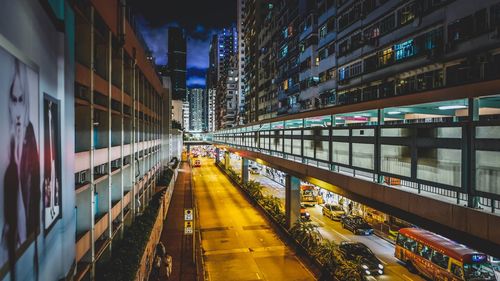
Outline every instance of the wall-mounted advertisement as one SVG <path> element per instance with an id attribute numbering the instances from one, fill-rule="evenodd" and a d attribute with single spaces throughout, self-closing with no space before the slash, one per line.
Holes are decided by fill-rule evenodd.
<path id="1" fill-rule="evenodd" d="M 13 266 L 18 258 L 33 241 L 40 231 L 41 209 L 41 166 L 39 148 L 39 76 L 35 66 L 29 64 L 0 46 L 0 176 L 0 277 L 5 273 L 9 266 Z"/>
<path id="2" fill-rule="evenodd" d="M 60 143 L 59 101 L 46 94 L 45 93 L 44 98 L 43 112 L 44 128 L 44 170 L 42 187 L 43 185 L 43 204 L 44 226 L 44 230 L 48 231 L 55 221 L 61 217 L 61 166 Z"/>

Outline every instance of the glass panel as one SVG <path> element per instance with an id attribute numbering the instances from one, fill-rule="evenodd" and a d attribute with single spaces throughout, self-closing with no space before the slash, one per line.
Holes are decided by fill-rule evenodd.
<path id="1" fill-rule="evenodd" d="M 291 139 L 285 139 L 284 142 L 284 152 L 287 153 L 291 154 L 292 152 L 292 144 Z"/>
<path id="2" fill-rule="evenodd" d="M 320 141 L 316 142 L 316 159 L 328 161 L 329 159 L 329 154 L 328 156 L 329 148 L 329 142 L 327 141 Z"/>
<path id="3" fill-rule="evenodd" d="M 331 125 L 331 117 L 332 116 L 329 115 L 325 116 L 313 117 L 304 119 L 304 127 L 326 127 Z"/>
<path id="4" fill-rule="evenodd" d="M 352 146 L 353 151 L 352 156 L 352 165 L 357 167 L 369 169 L 373 169 L 374 167 L 374 146 L 373 144 L 369 144 L 353 143 Z"/>
<path id="5" fill-rule="evenodd" d="M 299 155 L 301 155 L 301 140 L 299 139 L 294 139 L 292 145 L 292 154 Z"/>
<path id="6" fill-rule="evenodd" d="M 352 132 L 352 136 L 364 136 L 368 137 L 370 136 L 374 136 L 374 130 L 372 129 L 353 129 Z"/>
<path id="7" fill-rule="evenodd" d="M 286 120 L 285 123 L 285 128 L 302 128 L 303 124 L 303 119 L 296 119 L 294 120 Z"/>
<path id="8" fill-rule="evenodd" d="M 479 127 L 476 127 L 476 138 L 481 139 L 483 138 L 488 139 L 500 139 L 500 126 L 483 126 Z"/>
<path id="9" fill-rule="evenodd" d="M 339 163 L 347 165 L 349 165 L 349 143 L 343 142 L 332 142 L 332 162 Z"/>
<path id="10" fill-rule="evenodd" d="M 476 189 L 480 191 L 496 194 L 500 194 L 500 151 L 476 151 Z"/>
<path id="11" fill-rule="evenodd" d="M 406 146 L 392 145 L 381 145 L 381 171 L 388 173 L 410 177 L 411 175 L 411 157 L 410 148 Z"/>
<path id="12" fill-rule="evenodd" d="M 382 128 L 381 131 L 381 136 L 384 137 L 409 137 L 411 133 L 411 130 L 407 128 Z"/>
<path id="13" fill-rule="evenodd" d="M 307 157 L 314 158 L 314 141 L 312 140 L 304 140 L 304 156 Z"/>
<path id="14" fill-rule="evenodd" d="M 460 187 L 461 185 L 461 150 L 454 149 L 434 148 L 418 148 L 417 178 L 424 180 Z"/>
<path id="15" fill-rule="evenodd" d="M 462 128 L 460 127 L 445 127 L 441 128 L 437 128 L 437 138 L 462 138 Z"/>
<path id="16" fill-rule="evenodd" d="M 349 136 L 349 130 L 332 130 L 332 136 Z"/>

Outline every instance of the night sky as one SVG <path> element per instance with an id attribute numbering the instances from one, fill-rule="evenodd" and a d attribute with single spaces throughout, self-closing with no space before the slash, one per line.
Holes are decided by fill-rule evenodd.
<path id="1" fill-rule="evenodd" d="M 128 2 L 133 6 L 135 12 L 139 14 L 139 27 L 147 44 L 153 53 L 157 64 L 167 64 L 166 28 L 170 26 L 177 26 L 185 29 L 187 36 L 187 60 L 188 76 L 187 81 L 188 87 L 205 87 L 205 75 L 208 64 L 208 55 L 211 35 L 225 27 L 229 27 L 236 22 L 237 13 L 236 0 L 133 0 Z"/>

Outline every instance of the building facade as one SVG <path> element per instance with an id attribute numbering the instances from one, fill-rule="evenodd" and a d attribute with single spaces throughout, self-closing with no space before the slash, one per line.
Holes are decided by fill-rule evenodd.
<path id="1" fill-rule="evenodd" d="M 245 29 L 243 24 L 246 16 L 245 11 L 245 4 L 246 0 L 238 0 L 237 5 L 237 15 L 238 49 L 237 53 L 238 75 L 238 111 L 236 123 L 239 125 L 246 124 L 245 101 L 245 89 L 246 91 L 245 82 L 245 74 L 244 70 L 245 64 L 245 52 L 244 33 Z"/>
<path id="2" fill-rule="evenodd" d="M 168 64 L 169 74 L 171 78 L 172 82 L 173 92 L 173 99 L 176 100 L 180 99 L 185 101 L 187 97 L 186 81 L 187 69 L 186 62 L 187 64 L 187 47 L 186 38 L 184 32 L 181 28 L 173 27 L 168 27 Z"/>
<path id="3" fill-rule="evenodd" d="M 203 111 L 204 113 L 203 107 L 204 89 L 200 88 L 194 88 L 188 89 L 189 107 L 189 132 L 203 132 Z"/>
<path id="4" fill-rule="evenodd" d="M 189 100 L 187 100 L 182 102 L 182 128 L 184 131 L 188 131 L 189 130 L 190 120 L 190 104 Z"/>

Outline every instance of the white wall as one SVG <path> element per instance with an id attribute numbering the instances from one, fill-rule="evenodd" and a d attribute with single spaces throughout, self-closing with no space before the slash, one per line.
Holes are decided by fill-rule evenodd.
<path id="1" fill-rule="evenodd" d="M 75 198 L 73 169 L 74 165 L 74 100 L 73 96 L 74 82 L 74 69 L 73 54 L 69 52 L 69 46 L 74 49 L 73 45 L 68 44 L 65 34 L 57 31 L 55 26 L 40 3 L 44 1 L 20 0 L 14 1 L 0 1 L 0 44 L 5 47 L 7 45 L 20 56 L 33 63 L 38 68 L 40 101 L 38 105 L 39 112 L 40 128 L 38 138 L 39 144 L 39 152 L 43 150 L 43 120 L 42 116 L 43 104 L 43 94 L 47 93 L 60 101 L 61 118 L 62 178 L 62 219 L 58 220 L 50 231 L 46 234 L 42 229 L 37 238 L 37 244 L 39 271 L 38 280 L 58 280 L 65 277 L 73 264 L 75 255 Z M 16 269 L 17 280 L 35 280 L 34 256 L 35 252 L 35 243 L 31 243 L 21 257 L 17 260 Z M 72 19 L 72 11 L 66 7 L 65 12 Z M 10 275 L 6 274 L 0 278 L 4 280 L 10 280 Z M 5 143 L 0 143 L 1 147 L 5 147 Z M 3 193 L 0 199 L 3 205 Z M 73 35 L 74 31 L 65 33 Z M 44 157 L 40 154 L 41 163 Z M 75 28 L 70 25 L 65 28 Z M 2 207 L 1 215 L 3 217 Z"/>

